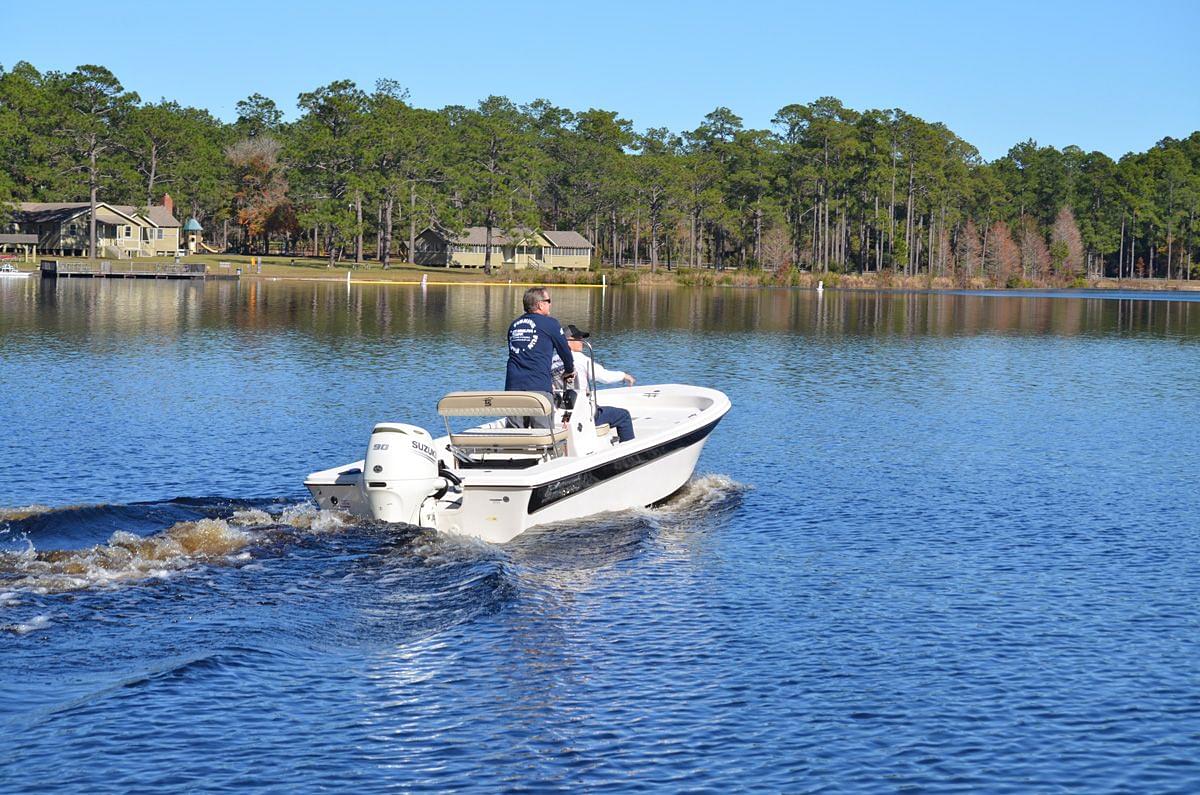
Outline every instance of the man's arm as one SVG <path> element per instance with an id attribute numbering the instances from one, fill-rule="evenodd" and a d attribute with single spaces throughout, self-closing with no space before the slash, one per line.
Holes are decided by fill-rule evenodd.
<path id="1" fill-rule="evenodd" d="M 611 370 L 604 367 L 593 359 L 593 364 L 596 382 L 603 384 L 614 384 L 624 381 L 631 385 L 635 383 L 634 377 L 623 371 Z"/>
<path id="2" fill-rule="evenodd" d="M 573 354 L 567 342 L 565 334 L 557 320 L 548 319 L 546 326 L 553 329 L 549 335 L 555 350 L 563 362 L 563 373 L 564 381 L 570 380 L 574 373 L 575 366 Z"/>

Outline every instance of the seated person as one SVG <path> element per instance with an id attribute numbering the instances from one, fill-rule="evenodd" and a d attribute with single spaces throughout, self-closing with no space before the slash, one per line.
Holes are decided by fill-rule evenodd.
<path id="1" fill-rule="evenodd" d="M 622 381 L 631 386 L 636 383 L 636 379 L 630 374 L 620 371 L 609 370 L 583 353 L 583 340 L 590 334 L 569 323 L 565 330 L 568 345 L 572 352 L 574 360 L 574 387 L 578 392 L 581 400 L 586 400 L 591 385 L 588 380 L 594 367 L 595 381 L 600 384 L 614 384 Z M 616 428 L 619 441 L 624 442 L 635 438 L 631 416 L 628 410 L 616 407 L 597 406 L 596 424 L 609 424 Z M 552 361 L 555 389 L 562 390 L 565 386 L 560 376 L 564 368 L 562 361 L 556 357 Z"/>

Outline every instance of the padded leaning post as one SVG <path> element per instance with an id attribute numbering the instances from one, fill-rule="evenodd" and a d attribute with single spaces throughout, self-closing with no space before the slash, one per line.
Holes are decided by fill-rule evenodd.
<path id="1" fill-rule="evenodd" d="M 499 392 L 456 392 L 448 394 L 438 402 L 438 412 L 442 417 L 459 416 L 499 416 L 544 417 L 553 415 L 553 407 L 549 399 L 542 393 L 526 391 L 503 391 Z"/>
<path id="2" fill-rule="evenodd" d="M 566 441 L 568 431 L 561 429 L 556 430 L 544 429 L 517 429 L 497 428 L 495 429 L 477 429 L 451 434 L 450 441 L 454 447 L 503 451 L 545 450 Z"/>
<path id="3" fill-rule="evenodd" d="M 438 402 L 438 413 L 444 417 L 553 417 L 554 408 L 547 396 L 541 393 L 526 391 L 504 391 L 500 392 L 457 392 L 446 395 Z M 535 428 L 476 428 L 450 434 L 451 446 L 474 453 L 534 453 L 549 456 L 565 450 L 567 431 L 563 429 Z"/>

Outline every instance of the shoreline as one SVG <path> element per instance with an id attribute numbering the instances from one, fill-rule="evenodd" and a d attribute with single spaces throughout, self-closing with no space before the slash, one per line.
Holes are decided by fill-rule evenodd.
<path id="1" fill-rule="evenodd" d="M 687 284 L 662 279 L 626 281 L 614 284 L 499 281 L 459 281 L 363 279 L 290 275 L 272 276 L 243 273 L 241 280 L 262 281 L 312 282 L 361 286 L 437 286 L 517 287 L 525 288 L 543 285 L 557 289 L 566 288 L 599 289 L 624 286 L 659 287 L 727 287 L 739 289 L 787 289 L 818 290 L 813 284 L 782 284 L 767 282 L 720 284 Z M 845 292 L 859 291 L 880 292 L 976 294 L 983 295 L 1027 295 L 1071 293 L 1086 294 L 1098 294 L 1126 292 L 1161 293 L 1200 293 L 1200 281 L 1178 285 L 1142 284 L 1138 282 L 1109 280 L 1107 284 L 1089 283 L 1084 286 L 1033 286 L 1009 288 L 1001 286 L 978 286 L 964 287 L 956 285 L 836 284 L 824 289 Z"/>
<path id="2" fill-rule="evenodd" d="M 705 271 L 678 270 L 657 272 L 626 270 L 585 271 L 571 276 L 590 276 L 598 281 L 556 281 L 552 271 L 551 278 L 539 281 L 511 280 L 503 276 L 485 277 L 482 273 L 463 272 L 461 279 L 446 279 L 444 269 L 432 269 L 441 279 L 413 279 L 411 273 L 399 278 L 378 278 L 373 268 L 365 272 L 376 278 L 355 278 L 366 269 L 343 269 L 339 275 L 319 276 L 293 272 L 283 273 L 241 274 L 242 280 L 342 283 L 353 285 L 527 287 L 542 286 L 599 289 L 622 286 L 657 287 L 728 287 L 744 289 L 785 288 L 816 290 L 819 283 L 824 283 L 825 289 L 842 291 L 911 292 L 1030 295 L 1064 293 L 1105 293 L 1128 292 L 1166 293 L 1200 293 L 1200 280 L 1131 280 L 1102 279 L 1063 285 L 1027 283 L 1017 287 L 990 284 L 976 278 L 966 285 L 946 277 L 898 277 L 887 273 L 845 274 L 820 274 L 800 273 L 785 281 L 772 272 Z M 600 273 L 609 277 L 606 284 L 599 281 Z M 431 271 L 421 270 L 424 276 Z"/>
<path id="3" fill-rule="evenodd" d="M 816 289 L 819 283 L 828 289 L 884 291 L 1025 294 L 1052 293 L 1117 292 L 1200 293 L 1200 280 L 1130 279 L 1077 279 L 1067 282 L 1022 280 L 1011 287 L 980 278 L 919 275 L 907 276 L 886 271 L 859 273 L 816 273 L 791 269 L 780 271 L 749 271 L 676 268 L 668 271 L 662 265 L 655 273 L 645 268 L 626 268 L 572 271 L 539 271 L 535 280 L 525 270 L 513 273 L 498 272 L 489 277 L 474 269 L 448 270 L 444 268 L 401 264 L 386 269 L 372 262 L 353 267 L 341 263 L 330 269 L 325 261 L 285 257 L 253 257 L 246 255 L 208 255 L 185 258 L 184 262 L 207 264 L 212 275 L 239 272 L 241 279 L 257 281 L 288 281 L 411 286 L 435 286 L 538 286 L 600 288 L 607 286 L 785 288 Z M 38 272 L 37 264 L 13 263 L 22 272 Z M 131 261 L 143 265 L 167 264 L 151 259 Z M 129 261 L 114 262 L 118 269 Z"/>

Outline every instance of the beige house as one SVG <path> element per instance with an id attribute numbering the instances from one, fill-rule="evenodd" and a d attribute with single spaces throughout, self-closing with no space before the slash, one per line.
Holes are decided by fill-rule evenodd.
<path id="1" fill-rule="evenodd" d="M 587 269 L 590 265 L 593 249 L 592 244 L 578 232 L 558 230 L 520 230 L 511 236 L 494 227 L 491 242 L 491 264 L 495 267 L 511 267 L 516 270 L 535 268 Z M 418 264 L 450 267 L 483 268 L 487 246 L 486 227 L 469 227 L 461 235 L 429 226 L 415 240 L 414 261 Z"/>
<path id="2" fill-rule="evenodd" d="M 164 204 L 147 207 L 136 207 L 98 202 L 96 209 L 96 256 L 113 259 L 173 256 L 180 250 L 180 224 L 173 214 L 173 204 L 169 196 L 164 196 Z M 69 256 L 87 256 L 90 219 L 90 204 L 85 202 L 53 203 L 19 202 L 13 215 L 12 232 L 36 235 L 40 252 Z"/>

